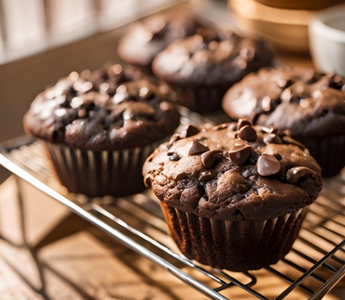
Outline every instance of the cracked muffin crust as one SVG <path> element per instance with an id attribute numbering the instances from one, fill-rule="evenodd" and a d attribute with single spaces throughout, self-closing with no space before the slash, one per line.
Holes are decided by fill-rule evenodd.
<path id="1" fill-rule="evenodd" d="M 240 120 L 239 124 L 233 123 L 224 124 L 205 129 L 195 135 L 184 138 L 177 137 L 177 140 L 160 146 L 147 160 L 144 166 L 143 172 L 146 182 L 152 185 L 153 190 L 159 199 L 169 205 L 189 213 L 193 213 L 201 217 L 212 218 L 224 220 L 262 220 L 276 217 L 293 212 L 313 202 L 316 198 L 321 188 L 320 168 L 316 162 L 302 145 L 284 133 L 276 132 L 276 129 L 259 126 L 250 126 L 248 121 Z"/>
<path id="2" fill-rule="evenodd" d="M 236 119 L 247 117 L 255 124 L 266 126 L 274 126 L 281 130 L 291 130 L 291 136 L 304 144 L 322 167 L 324 176 L 332 176 L 338 173 L 345 164 L 345 158 L 343 154 L 345 150 L 345 81 L 342 77 L 331 74 L 322 74 L 306 68 L 293 68 L 291 69 L 262 69 L 256 74 L 251 74 L 247 76 L 239 83 L 233 86 L 224 96 L 222 105 L 224 110 L 231 118 Z"/>
<path id="3" fill-rule="evenodd" d="M 235 271 L 244 271 L 258 269 L 275 263 L 289 252 L 297 236 L 308 207 L 316 198 L 321 188 L 321 169 L 302 144 L 294 140 L 287 134 L 272 127 L 252 126 L 248 119 L 240 119 L 238 123 L 229 123 L 200 129 L 191 125 L 179 134 L 173 135 L 168 143 L 162 145 L 146 160 L 143 170 L 146 185 L 151 185 L 154 192 L 161 201 L 161 207 L 172 237 L 182 253 L 189 258 L 213 267 Z"/>
<path id="4" fill-rule="evenodd" d="M 202 113 L 216 111 L 221 109 L 221 101 L 224 94 L 229 87 L 240 80 L 249 73 L 270 64 L 273 56 L 273 54 L 262 41 L 254 40 L 250 38 L 241 37 L 232 32 L 221 33 L 210 29 L 198 30 L 198 34 L 174 42 L 156 56 L 152 64 L 152 69 L 155 75 L 163 81 L 169 84 L 178 94 L 178 99 L 181 104 L 195 111 Z"/>
<path id="5" fill-rule="evenodd" d="M 180 117 L 177 109 L 174 104 L 164 100 L 166 95 L 159 86 L 149 80 L 138 71 L 131 67 L 125 68 L 118 64 L 112 64 L 92 72 L 87 70 L 80 73 L 73 72 L 67 77 L 60 80 L 53 86 L 40 93 L 33 102 L 29 110 L 24 117 L 24 127 L 27 134 L 39 138 L 45 142 L 57 176 L 69 192 L 81 193 L 91 197 L 108 195 L 117 196 L 127 195 L 142 191 L 144 187 L 141 171 L 144 161 L 154 149 L 171 135 L 179 124 Z"/>
<path id="6" fill-rule="evenodd" d="M 121 58 L 126 62 L 132 65 L 150 69 L 151 63 L 155 56 L 169 45 L 173 41 L 187 37 L 196 33 L 198 29 L 203 27 L 199 22 L 195 20 L 194 16 L 184 11 L 180 11 L 178 12 L 168 13 L 155 15 L 145 19 L 132 25 L 129 31 L 121 41 L 118 48 L 118 52 Z"/>
<path id="7" fill-rule="evenodd" d="M 164 101 L 165 95 L 158 86 L 132 67 L 124 68 L 119 64 L 106 66 L 93 72 L 87 70 L 80 73 L 73 72 L 67 77 L 59 80 L 57 84 L 45 90 L 36 97 L 24 118 L 24 126 L 27 133 L 33 136 L 55 143 L 63 143 L 74 148 L 100 151 L 107 150 L 123 149 L 141 146 L 161 139 L 171 134 L 179 124 L 179 114 L 174 104 Z"/>

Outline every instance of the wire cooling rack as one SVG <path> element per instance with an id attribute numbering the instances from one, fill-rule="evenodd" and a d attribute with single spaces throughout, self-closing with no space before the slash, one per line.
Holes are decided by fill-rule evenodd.
<path id="1" fill-rule="evenodd" d="M 216 269 L 212 269 L 194 262 L 181 255 L 171 240 L 159 206 L 159 202 L 150 191 L 132 196 L 115 199 L 108 197 L 91 199 L 84 196 L 72 194 L 66 194 L 63 188 L 56 181 L 42 145 L 34 140 L 23 137 L 5 144 L 0 148 L 0 164 L 20 178 L 28 182 L 43 192 L 65 205 L 72 211 L 104 231 L 116 240 L 147 258 L 195 289 L 212 299 L 233 299 L 228 292 L 234 289 L 238 289 L 249 297 L 240 299 L 320 299 L 336 285 L 345 275 L 345 172 L 334 178 L 324 180 L 324 187 L 320 196 L 310 208 L 299 235 L 290 253 L 282 260 L 276 264 L 258 271 L 239 273 Z M 195 114 L 182 110 L 181 124 L 193 123 L 197 125 L 206 120 Z M 274 285 L 282 287 L 268 293 L 267 285 Z"/>

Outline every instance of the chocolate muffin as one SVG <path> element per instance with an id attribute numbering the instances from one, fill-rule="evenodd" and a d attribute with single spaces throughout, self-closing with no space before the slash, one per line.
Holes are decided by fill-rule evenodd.
<path id="1" fill-rule="evenodd" d="M 336 75 L 319 73 L 307 68 L 293 68 L 291 69 L 264 69 L 256 74 L 251 74 L 247 76 L 239 83 L 233 86 L 226 94 L 223 101 L 223 109 L 231 118 L 236 119 L 243 117 L 247 117 L 255 124 L 266 126 L 274 126 L 281 130 L 290 130 L 292 137 L 305 145 L 321 166 L 323 176 L 329 177 L 337 174 L 345 165 L 345 79 Z"/>
<path id="2" fill-rule="evenodd" d="M 220 110 L 222 97 L 230 86 L 242 79 L 245 75 L 262 67 L 269 65 L 272 59 L 272 53 L 263 42 L 239 36 L 233 33 L 227 33 L 221 34 L 208 29 L 200 30 L 196 35 L 175 42 L 171 44 L 164 50 L 157 55 L 153 62 L 152 67 L 154 73 L 158 78 L 167 83 L 177 92 L 180 103 L 194 111 L 201 113 L 207 113 Z"/>
<path id="3" fill-rule="evenodd" d="M 241 119 L 238 123 L 228 123 L 201 130 L 193 126 L 189 126 L 179 135 L 174 135 L 170 141 L 162 145 L 146 160 L 143 170 L 146 184 L 151 184 L 154 192 L 161 201 L 161 206 L 173 239 L 184 255 L 199 262 L 213 267 L 235 271 L 242 271 L 258 269 L 275 263 L 289 252 L 296 238 L 309 205 L 316 199 L 321 188 L 321 169 L 314 159 L 291 138 L 283 134 L 278 134 L 276 128 L 258 126 L 252 127 L 250 121 Z"/>
<path id="4" fill-rule="evenodd" d="M 141 22 L 134 23 L 129 31 L 121 41 L 118 48 L 118 53 L 122 60 L 132 65 L 139 67 L 147 72 L 151 73 L 151 62 L 158 53 L 167 47 L 167 45 L 176 40 L 195 34 L 202 25 L 190 14 L 186 12 L 181 11 L 175 12 L 155 15 L 145 19 Z"/>
<path id="5" fill-rule="evenodd" d="M 24 118 L 24 128 L 27 133 L 44 141 L 47 147 L 58 177 L 63 185 L 71 192 L 80 193 L 90 196 L 102 196 L 106 195 L 119 196 L 136 193 L 144 189 L 143 181 L 141 173 L 142 165 L 151 152 L 165 139 L 170 136 L 179 124 L 179 113 L 174 105 L 164 100 L 159 88 L 133 68 L 124 68 L 117 63 L 92 72 L 87 70 L 80 73 L 72 72 L 69 76 L 58 81 L 56 85 L 45 90 L 36 97 Z"/>

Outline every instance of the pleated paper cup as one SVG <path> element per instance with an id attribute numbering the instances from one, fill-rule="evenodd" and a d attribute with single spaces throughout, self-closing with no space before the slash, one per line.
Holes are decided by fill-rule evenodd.
<path id="1" fill-rule="evenodd" d="M 226 221 L 199 217 L 194 214 L 186 213 L 161 202 L 161 207 L 172 237 L 182 253 L 190 259 L 195 260 L 201 263 L 215 268 L 226 269 L 232 271 L 239 271 L 256 270 L 276 263 L 286 255 L 291 249 L 301 227 L 302 222 L 306 214 L 308 206 L 293 213 L 284 215 L 276 218 L 259 221 Z"/>
<path id="2" fill-rule="evenodd" d="M 106 151 L 81 150 L 64 145 L 45 142 L 48 152 L 53 164 L 55 172 L 62 185 L 66 187 L 69 192 L 74 193 L 80 193 L 90 197 L 99 197 L 108 195 L 113 196 L 123 196 L 137 193 L 145 189 L 141 171 L 145 160 L 163 141 L 161 140 L 145 146 L 127 149 Z"/>

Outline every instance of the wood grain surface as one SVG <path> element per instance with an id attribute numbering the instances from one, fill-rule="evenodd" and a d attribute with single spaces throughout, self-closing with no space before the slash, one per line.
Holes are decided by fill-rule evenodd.
<path id="1" fill-rule="evenodd" d="M 26 225 L 27 233 L 23 238 L 19 217 L 14 176 L 9 178 L 0 188 L 0 231 L 2 239 L 0 241 L 0 300 L 15 299 L 45 299 L 58 300 L 62 299 L 133 300 L 157 300 L 208 299 L 183 283 L 156 265 L 113 240 L 104 233 L 68 211 L 65 207 L 39 192 L 26 183 L 21 183 L 20 187 L 24 197 L 24 208 L 26 216 Z M 277 292 L 287 285 L 281 280 L 267 276 L 267 280 L 260 280 L 260 289 L 268 298 L 273 299 Z M 345 300 L 345 283 L 343 279 L 324 299 L 331 300 Z M 231 299 L 257 299 L 244 292 L 239 288 L 232 287 L 223 294 Z M 290 295 L 287 299 L 307 299 L 307 295 L 300 290 Z M 24 247 L 18 247 L 23 243 L 23 239 L 32 248 L 38 249 L 37 254 Z M 194 276 L 199 277 L 191 271 L 185 270 Z M 255 276 L 262 276 L 259 270 Z"/>

